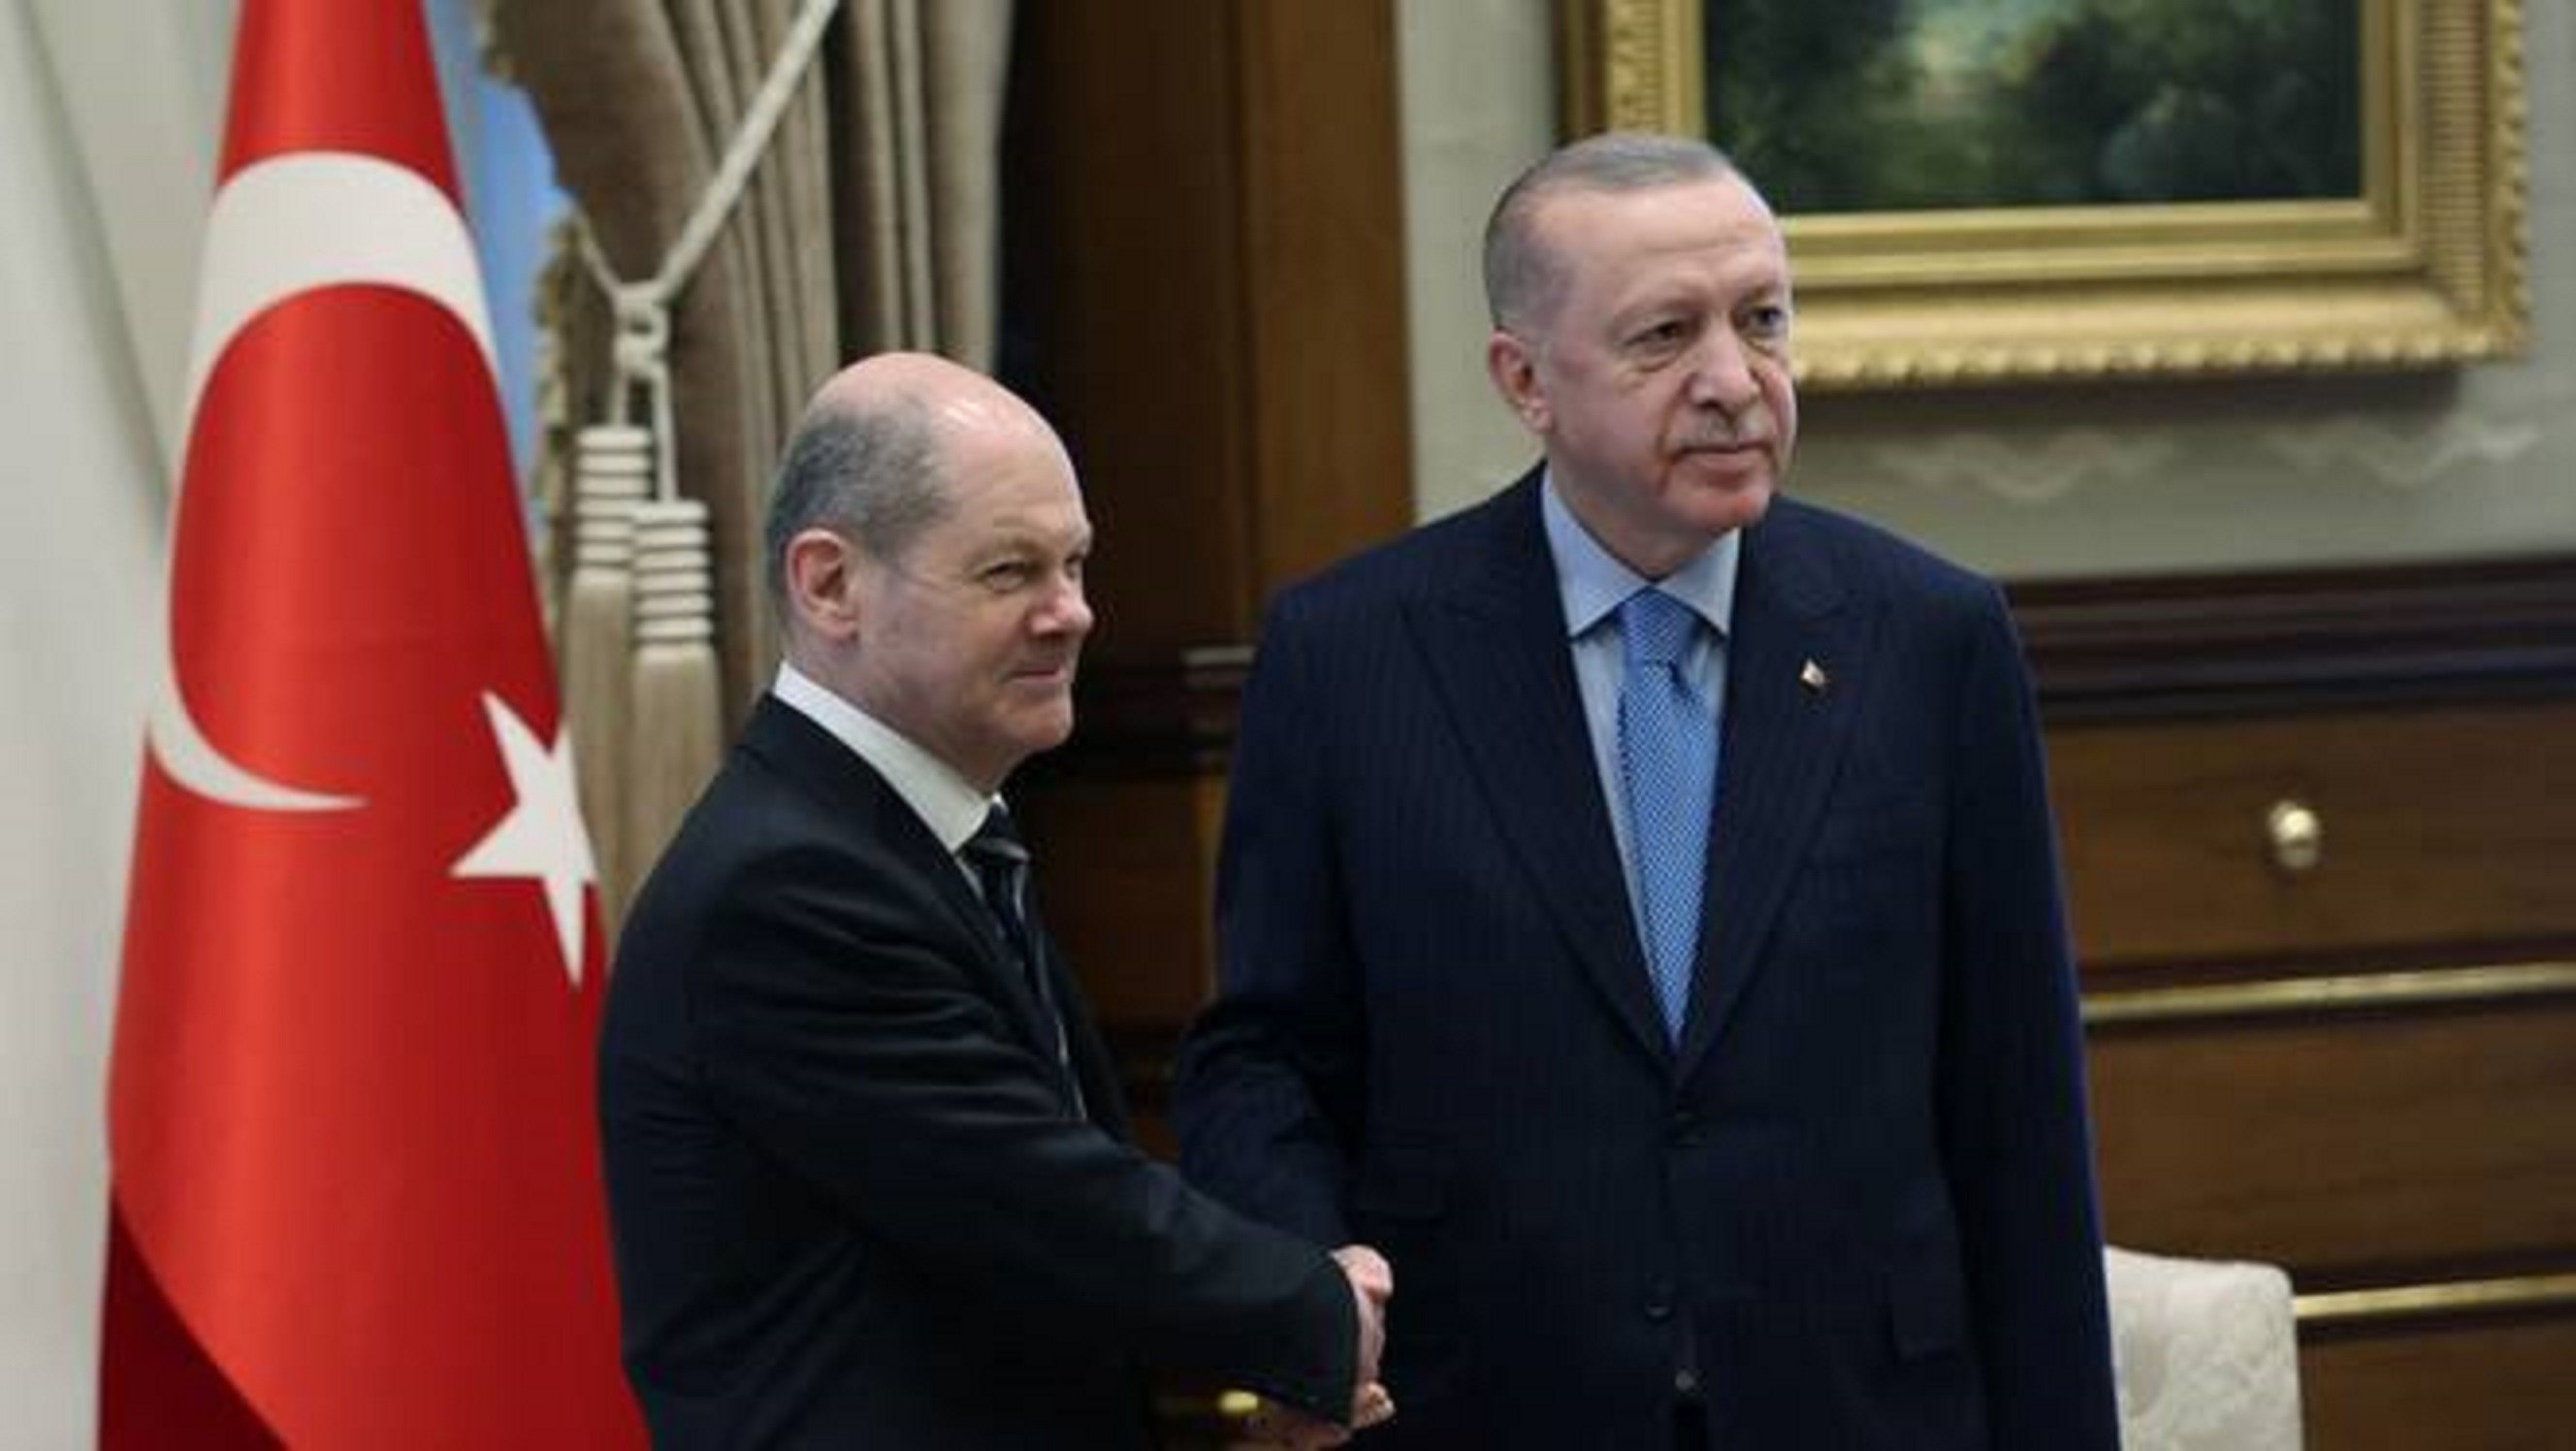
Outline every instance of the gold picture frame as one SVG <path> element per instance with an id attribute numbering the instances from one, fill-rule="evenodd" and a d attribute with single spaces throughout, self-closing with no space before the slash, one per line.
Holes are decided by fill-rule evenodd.
<path id="1" fill-rule="evenodd" d="M 2321 200 L 1832 213 L 1784 217 L 1796 272 L 1798 376 L 1806 387 L 1833 389 L 2147 376 L 2419 368 L 2522 352 L 2529 331 L 2521 0 L 2357 0 L 2362 6 L 2362 196 Z M 1570 136 L 1617 128 L 1706 135 L 1701 0 L 1560 0 L 1564 118 Z"/>

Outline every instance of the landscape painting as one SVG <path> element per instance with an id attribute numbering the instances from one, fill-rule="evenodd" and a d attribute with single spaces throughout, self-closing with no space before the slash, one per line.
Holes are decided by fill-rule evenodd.
<path id="1" fill-rule="evenodd" d="M 1797 215 L 1963 208 L 2354 198 L 2363 191 L 2362 0 L 1705 0 L 1703 29 L 1707 132 L 1757 177 L 1782 211 Z"/>

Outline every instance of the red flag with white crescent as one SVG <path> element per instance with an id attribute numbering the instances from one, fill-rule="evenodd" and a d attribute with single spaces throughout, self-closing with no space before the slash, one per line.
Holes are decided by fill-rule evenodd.
<path id="1" fill-rule="evenodd" d="M 112 1220 L 101 1378 L 103 1447 L 615 1447 L 643 1440 L 616 1358 L 616 1318 L 595 1134 L 592 1057 L 604 967 L 592 879 L 496 390 L 487 319 L 417 0 L 242 0 L 226 136 L 202 269 L 182 484 L 172 528 L 168 662 L 151 723 L 137 833 L 110 1090 Z"/>

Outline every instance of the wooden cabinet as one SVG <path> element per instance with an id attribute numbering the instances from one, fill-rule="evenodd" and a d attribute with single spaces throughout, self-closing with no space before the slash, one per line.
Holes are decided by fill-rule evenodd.
<path id="1" fill-rule="evenodd" d="M 2324 1451 L 2566 1446 L 2576 1418 L 2576 871 L 2576 565 L 2561 563 L 2023 592 L 2016 597 L 2043 685 L 2053 789 L 2083 970 L 2106 1230 L 2115 1242 L 2154 1252 L 2282 1263 L 2298 1291 L 2303 1403 L 2311 1446 Z"/>
<path id="2" fill-rule="evenodd" d="M 2453 1451 L 2543 1451 L 2569 1446 L 2576 1429 L 2576 1317 L 2559 1308 L 2523 1315 L 2494 1310 L 2449 1317 L 2420 1311 L 2382 1321 L 2323 1327 L 2303 1322 L 2301 1363 L 2306 1443 L 2313 1451 L 2346 1451 L 2350 1448 L 2419 1447 Z"/>
<path id="3" fill-rule="evenodd" d="M 2407 1285 L 2576 1261 L 2576 990 L 2561 982 L 2555 995 L 2341 1006 L 2325 995 L 2308 1004 L 2243 1014 L 2216 993 L 2189 1014 L 2094 1026 L 2091 1065 L 2108 1233 L 2115 1242 L 2165 1253 L 2270 1260 L 2290 1266 L 2301 1289 Z"/>
<path id="4" fill-rule="evenodd" d="M 2163 965 L 2220 966 L 2293 957 L 2393 960 L 2413 955 L 2448 957 L 2506 937 L 2576 937 L 2576 706 L 2560 704 L 2326 711 L 2135 724 L 2070 725 L 2051 732 L 2050 759 L 2081 955 L 2105 988 Z"/>

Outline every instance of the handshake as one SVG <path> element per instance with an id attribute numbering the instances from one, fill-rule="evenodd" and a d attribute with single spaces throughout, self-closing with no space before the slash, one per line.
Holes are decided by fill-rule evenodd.
<path id="1" fill-rule="evenodd" d="M 1385 1312 L 1394 1290 L 1391 1266 L 1377 1251 L 1364 1245 L 1349 1245 L 1331 1252 L 1352 1288 L 1358 1324 L 1356 1386 L 1347 1427 L 1267 1400 L 1259 1401 L 1246 1421 L 1250 1447 L 1296 1450 L 1343 1445 L 1354 1432 L 1382 1424 L 1394 1415 L 1394 1403 L 1379 1378 L 1385 1335 Z"/>

